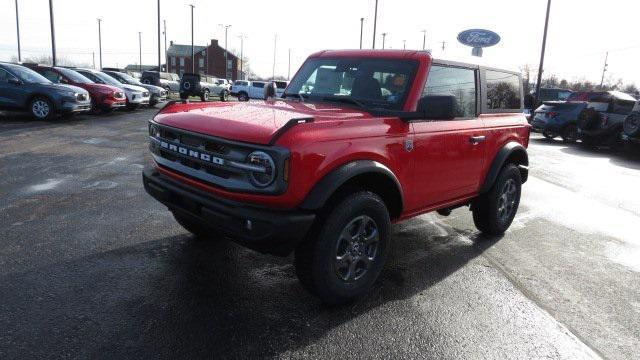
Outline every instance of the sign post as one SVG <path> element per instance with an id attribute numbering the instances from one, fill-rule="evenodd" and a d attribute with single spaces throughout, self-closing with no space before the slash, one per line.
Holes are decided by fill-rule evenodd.
<path id="1" fill-rule="evenodd" d="M 483 55 L 483 48 L 493 46 L 499 43 L 501 39 L 499 35 L 493 31 L 481 29 L 472 29 L 463 31 L 458 35 L 457 40 L 461 43 L 468 46 L 472 47 L 472 55 L 480 57 Z"/>

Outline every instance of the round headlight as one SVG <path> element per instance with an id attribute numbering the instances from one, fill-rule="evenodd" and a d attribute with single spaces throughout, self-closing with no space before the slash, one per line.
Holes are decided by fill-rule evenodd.
<path id="1" fill-rule="evenodd" d="M 247 158 L 247 162 L 251 165 L 255 165 L 265 170 L 263 171 L 254 171 L 250 172 L 250 179 L 252 183 L 256 186 L 261 187 L 265 187 L 271 184 L 274 180 L 276 176 L 276 171 L 275 164 L 271 156 L 261 151 L 255 151 L 250 154 Z"/>

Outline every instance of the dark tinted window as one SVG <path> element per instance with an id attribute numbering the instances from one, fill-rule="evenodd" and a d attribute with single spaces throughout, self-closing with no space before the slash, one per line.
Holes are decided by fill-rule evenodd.
<path id="1" fill-rule="evenodd" d="M 7 72 L 3 69 L 0 69 L 0 81 L 5 82 L 9 80 L 10 79 L 15 79 L 15 77 Z"/>
<path id="2" fill-rule="evenodd" d="M 454 96 L 457 101 L 457 117 L 474 117 L 476 114 L 476 81 L 475 70 L 437 65 L 433 65 L 430 70 L 427 82 L 423 91 L 423 96 L 430 95 L 437 95 Z"/>
<path id="3" fill-rule="evenodd" d="M 616 99 L 613 104 L 613 108 L 612 112 L 615 114 L 626 115 L 630 114 L 636 102 L 632 101 Z"/>
<path id="4" fill-rule="evenodd" d="M 520 80 L 518 75 L 498 71 L 486 70 L 487 105 L 486 103 L 488 109 L 520 109 L 521 104 Z"/>
<path id="5" fill-rule="evenodd" d="M 60 81 L 61 76 L 58 73 L 51 70 L 45 70 L 40 73 L 45 77 L 45 78 L 54 83 L 59 83 Z"/>
<path id="6" fill-rule="evenodd" d="M 260 88 L 264 88 L 265 84 L 266 83 L 259 83 L 255 82 L 251 85 L 254 87 Z"/>

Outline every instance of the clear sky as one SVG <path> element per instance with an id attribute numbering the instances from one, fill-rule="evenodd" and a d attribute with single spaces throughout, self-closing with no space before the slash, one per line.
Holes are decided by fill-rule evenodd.
<path id="1" fill-rule="evenodd" d="M 251 69 L 259 75 L 269 76 L 272 70 L 274 37 L 277 33 L 276 75 L 288 76 L 288 48 L 292 51 L 291 70 L 292 74 L 309 53 L 323 49 L 358 48 L 360 32 L 360 18 L 364 17 L 364 47 L 371 48 L 372 39 L 374 0 L 280 0 L 276 1 L 254 0 L 161 0 L 161 18 L 166 19 L 168 40 L 190 45 L 190 14 L 188 4 L 195 4 L 195 44 L 204 45 L 216 37 L 224 47 L 224 32 L 219 24 L 231 24 L 228 35 L 229 49 L 239 52 L 240 44 L 239 35 L 246 35 L 244 54 L 249 57 Z M 403 39 L 410 50 L 422 48 L 422 30 L 427 29 L 427 46 L 437 58 L 477 63 L 517 70 L 527 64 L 537 72 L 547 0 L 452 0 L 440 1 L 418 0 L 379 0 L 377 48 L 382 46 L 382 32 L 388 33 L 385 46 L 397 49 L 403 47 Z M 607 79 L 623 78 L 625 82 L 640 85 L 640 72 L 637 67 L 640 56 L 640 38 L 637 31 L 640 18 L 640 0 L 553 0 L 551 14 L 545 72 L 572 80 L 584 78 L 599 83 L 606 51 L 610 51 Z M 143 64 L 157 64 L 156 0 L 53 0 L 58 56 L 78 62 L 92 63 L 92 52 L 98 53 L 97 18 L 102 18 L 103 66 L 121 66 L 138 63 L 138 31 L 142 32 Z M 50 40 L 48 0 L 19 0 L 22 56 L 50 55 Z M 17 52 L 14 0 L 0 0 L 0 60 L 10 60 Z M 458 32 L 470 28 L 486 28 L 499 33 L 503 41 L 494 47 L 485 49 L 483 59 L 470 56 L 471 49 L 456 42 Z M 444 52 L 441 41 L 446 41 Z"/>

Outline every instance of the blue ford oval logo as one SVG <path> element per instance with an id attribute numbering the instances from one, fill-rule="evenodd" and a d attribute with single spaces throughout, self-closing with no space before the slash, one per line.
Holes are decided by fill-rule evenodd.
<path id="1" fill-rule="evenodd" d="M 457 38 L 460 43 L 476 48 L 484 47 L 488 47 L 496 45 L 501 39 L 499 35 L 493 31 L 481 29 L 471 29 L 459 33 Z"/>

